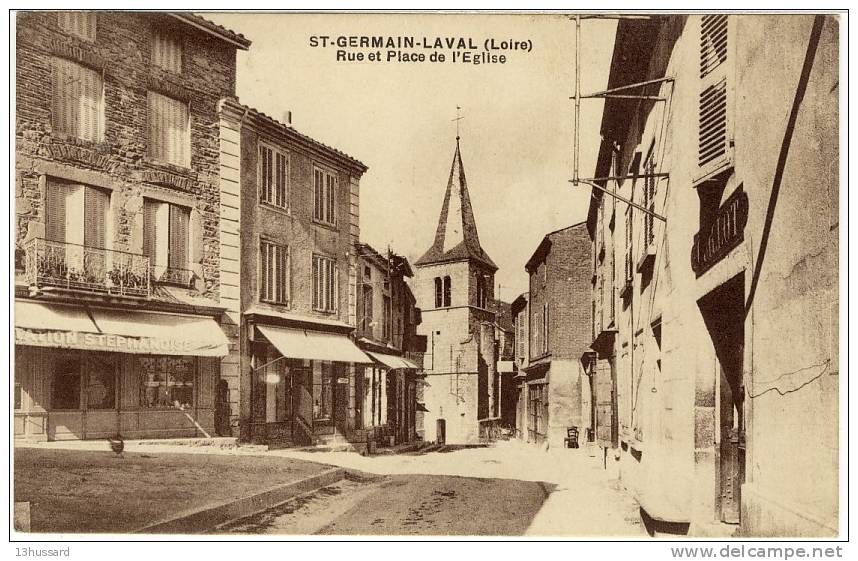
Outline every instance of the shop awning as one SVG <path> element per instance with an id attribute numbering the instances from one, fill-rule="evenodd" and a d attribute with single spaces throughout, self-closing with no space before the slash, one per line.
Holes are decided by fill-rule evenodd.
<path id="1" fill-rule="evenodd" d="M 377 362 L 390 369 L 419 369 L 419 366 L 405 358 L 393 355 L 367 351 L 367 354 Z"/>
<path id="2" fill-rule="evenodd" d="M 308 330 L 256 325 L 259 331 L 284 357 L 314 360 L 360 363 L 371 364 L 372 360 L 351 341 L 346 335 Z"/>
<path id="3" fill-rule="evenodd" d="M 179 355 L 220 357 L 228 354 L 228 341 L 217 323 L 211 317 L 137 311 L 93 309 L 89 313 L 83 307 L 48 304 L 38 302 L 20 301 L 15 303 L 16 344 L 34 346 L 141 354 Z"/>

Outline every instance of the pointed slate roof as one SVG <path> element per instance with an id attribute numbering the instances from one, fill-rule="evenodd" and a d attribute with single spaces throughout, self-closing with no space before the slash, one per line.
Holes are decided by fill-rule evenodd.
<path id="1" fill-rule="evenodd" d="M 481 247 L 468 191 L 459 145 L 459 139 L 457 136 L 455 152 L 434 242 L 427 252 L 415 262 L 416 267 L 438 263 L 467 260 L 475 260 L 497 271 L 497 266 Z"/>

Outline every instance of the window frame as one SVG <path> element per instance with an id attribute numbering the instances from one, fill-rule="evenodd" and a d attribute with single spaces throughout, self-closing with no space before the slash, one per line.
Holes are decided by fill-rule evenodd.
<path id="1" fill-rule="evenodd" d="M 147 145 L 146 154 L 148 158 L 156 162 L 187 169 L 191 169 L 192 163 L 192 114 L 190 101 L 183 100 L 163 93 L 155 90 L 149 89 L 147 93 Z M 164 154 L 155 154 L 154 149 L 158 144 L 153 137 L 153 119 L 155 116 L 153 109 L 153 100 L 159 97 L 177 103 L 186 109 L 184 132 L 185 130 L 185 138 L 183 139 L 185 159 L 181 162 L 171 161 L 160 156 Z M 162 142 L 162 151 L 164 147 Z"/>
<path id="2" fill-rule="evenodd" d="M 290 173 L 291 161 L 290 153 L 270 142 L 261 139 L 258 144 L 257 153 L 257 191 L 259 204 L 276 209 L 290 212 L 291 205 L 289 200 L 290 190 L 290 181 L 289 177 Z M 284 159 L 282 205 L 276 202 L 277 197 L 276 194 L 277 189 L 276 180 L 271 186 L 271 193 L 272 199 L 266 198 L 266 192 L 267 188 L 264 184 L 263 179 L 263 160 L 262 156 L 263 150 L 267 150 L 271 152 L 271 160 L 269 161 L 273 173 L 272 177 L 276 177 L 277 157 L 281 155 Z"/>
<path id="3" fill-rule="evenodd" d="M 85 65 L 78 61 L 59 56 L 51 56 L 51 116 L 50 121 L 53 132 L 80 139 L 86 142 L 100 143 L 104 142 L 105 128 L 105 108 L 104 71 Z M 64 125 L 58 113 L 59 107 L 59 100 L 67 90 L 63 90 L 59 82 L 62 65 L 76 67 L 81 71 L 91 73 L 94 77 L 99 87 L 97 105 L 94 117 L 96 121 L 95 126 L 95 138 L 87 138 L 83 136 L 83 125 L 79 108 L 77 118 L 74 124 L 75 131 L 63 130 Z M 81 97 L 77 99 L 66 101 L 70 105 L 76 105 L 80 106 L 85 98 Z"/>
<path id="4" fill-rule="evenodd" d="M 157 28 L 153 28 L 152 33 L 152 37 L 150 57 L 150 63 L 155 66 L 167 72 L 180 75 L 183 73 L 185 62 L 185 45 L 182 36 L 178 33 L 169 29 Z M 161 63 L 156 56 L 156 43 L 159 36 L 165 39 L 175 41 L 178 47 L 179 52 L 178 61 L 178 69 L 173 68 Z"/>
<path id="5" fill-rule="evenodd" d="M 314 311 L 333 314 L 338 313 L 339 309 L 339 274 L 338 263 L 336 259 L 317 253 L 313 253 L 312 256 L 311 270 L 313 287 L 312 300 L 312 307 Z M 322 264 L 331 269 L 323 272 Z M 326 279 L 331 283 L 330 287 L 324 283 Z"/>
<path id="6" fill-rule="evenodd" d="M 288 307 L 291 303 L 291 249 L 289 245 L 277 242 L 261 236 L 258 242 L 258 254 L 259 258 L 258 267 L 258 301 L 264 303 Z M 268 271 L 264 264 L 268 262 L 264 256 L 266 249 L 270 247 L 275 259 L 275 269 L 273 273 L 275 278 L 268 278 Z M 280 280 L 282 299 L 278 300 L 276 296 L 277 292 L 277 273 L 283 276 Z M 276 268 L 276 263 L 282 262 L 282 268 Z M 277 256 L 277 252 L 283 252 L 283 255 Z M 273 293 L 274 297 L 267 297 Z"/>
<path id="7" fill-rule="evenodd" d="M 337 173 L 327 168 L 314 163 L 313 168 L 313 221 L 331 228 L 338 228 L 338 202 L 339 177 Z M 316 183 L 318 173 L 321 177 L 321 189 Z M 329 180 L 333 180 L 332 186 Z"/>

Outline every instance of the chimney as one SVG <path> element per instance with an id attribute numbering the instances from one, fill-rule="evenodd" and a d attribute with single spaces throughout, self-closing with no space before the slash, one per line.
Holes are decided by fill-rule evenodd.
<path id="1" fill-rule="evenodd" d="M 282 122 L 287 125 L 290 126 L 292 125 L 292 112 L 288 110 L 283 112 L 282 117 Z"/>

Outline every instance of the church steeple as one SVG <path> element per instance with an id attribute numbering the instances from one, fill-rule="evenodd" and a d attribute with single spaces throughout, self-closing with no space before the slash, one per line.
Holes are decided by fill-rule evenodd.
<path id="1" fill-rule="evenodd" d="M 456 136 L 456 147 L 434 242 L 427 252 L 414 264 L 418 266 L 446 262 L 468 260 L 478 261 L 496 271 L 497 267 L 481 247 L 469 195 L 462 161 L 458 135 Z"/>

